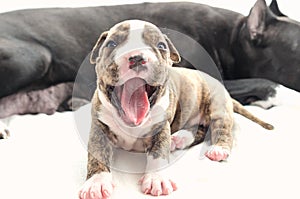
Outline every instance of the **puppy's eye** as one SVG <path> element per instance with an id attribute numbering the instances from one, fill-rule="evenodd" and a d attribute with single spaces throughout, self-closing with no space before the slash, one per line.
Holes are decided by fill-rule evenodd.
<path id="1" fill-rule="evenodd" d="M 115 48 L 117 45 L 117 43 L 111 40 L 107 42 L 106 47 L 111 48 Z"/>
<path id="2" fill-rule="evenodd" d="M 159 42 L 157 45 L 158 50 L 159 49 L 166 50 L 167 48 L 166 44 L 163 42 Z"/>

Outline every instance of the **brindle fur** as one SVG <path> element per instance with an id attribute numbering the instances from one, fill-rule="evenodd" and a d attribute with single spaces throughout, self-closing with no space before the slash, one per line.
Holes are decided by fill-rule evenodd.
<path id="1" fill-rule="evenodd" d="M 181 68 L 172 68 L 172 63 L 180 62 L 180 55 L 169 39 L 161 33 L 155 27 L 146 25 L 144 29 L 143 37 L 146 43 L 151 46 L 158 59 L 158 63 L 154 66 L 156 71 L 153 78 L 166 78 L 164 88 L 157 95 L 162 96 L 166 89 L 169 89 L 169 106 L 166 111 L 165 117 L 160 123 L 154 124 L 151 130 L 145 138 L 137 138 L 143 141 L 145 152 L 154 159 L 160 158 L 168 160 L 170 152 L 171 135 L 179 130 L 184 129 L 193 132 L 195 139 L 191 146 L 199 143 L 203 141 L 207 131 L 211 130 L 211 140 L 213 145 L 219 146 L 227 150 L 231 150 L 232 146 L 233 138 L 231 131 L 233 126 L 233 110 L 243 115 L 266 128 L 270 130 L 272 126 L 263 122 L 249 113 L 238 102 L 233 101 L 222 85 L 222 84 L 212 87 L 201 74 L 193 70 Z M 113 154 L 113 148 L 119 139 L 106 125 L 99 121 L 97 113 L 101 110 L 101 104 L 96 91 L 93 99 L 92 114 L 92 124 L 89 142 L 88 179 L 94 174 L 104 171 L 109 171 Z M 110 35 L 116 36 L 121 29 L 121 38 L 127 38 L 122 30 L 127 30 L 128 26 L 125 22 L 120 29 L 113 29 L 112 33 L 103 33 L 94 47 L 91 57 L 91 62 L 96 64 L 96 69 L 98 80 L 98 89 L 106 93 L 106 86 L 115 83 L 118 79 L 118 68 L 113 59 L 113 52 L 106 51 L 102 49 L 101 45 L 105 42 L 104 39 Z M 156 49 L 154 44 L 160 41 L 168 42 L 168 49 L 164 50 L 160 50 Z M 98 57 L 94 56 L 98 53 Z M 192 91 L 193 95 L 189 95 Z"/>

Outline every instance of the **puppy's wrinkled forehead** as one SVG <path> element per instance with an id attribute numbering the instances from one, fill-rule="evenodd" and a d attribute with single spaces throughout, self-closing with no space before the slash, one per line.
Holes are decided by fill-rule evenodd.
<path id="1" fill-rule="evenodd" d="M 118 46 L 116 53 L 116 57 L 121 56 L 128 52 L 136 50 L 140 50 L 150 48 L 156 45 L 159 41 L 163 41 L 165 40 L 159 28 L 152 24 L 151 23 L 139 20 L 128 20 L 115 25 L 109 30 L 108 40 L 114 40 Z"/>

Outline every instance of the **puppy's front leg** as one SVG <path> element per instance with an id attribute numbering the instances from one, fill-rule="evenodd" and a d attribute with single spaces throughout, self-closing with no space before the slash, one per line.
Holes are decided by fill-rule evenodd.
<path id="1" fill-rule="evenodd" d="M 105 199 L 110 197 L 113 191 L 114 187 L 112 180 L 112 175 L 110 172 L 110 166 L 112 161 L 113 149 L 112 142 L 112 138 L 107 128 L 107 127 L 97 120 L 94 120 L 92 123 L 91 133 L 90 134 L 88 146 L 88 157 L 87 180 L 82 187 L 79 193 L 79 198 L 82 199 L 101 198 Z"/>
<path id="2" fill-rule="evenodd" d="M 160 132 L 153 136 L 152 141 L 152 147 L 148 149 L 147 163 L 146 174 L 142 177 L 140 181 L 142 187 L 142 192 L 146 194 L 150 194 L 154 196 L 164 195 L 168 195 L 177 189 L 176 184 L 170 179 L 166 175 L 161 169 L 167 169 L 163 167 L 165 167 L 169 164 L 170 146 L 171 140 L 170 129 L 170 125 L 168 121 Z"/>

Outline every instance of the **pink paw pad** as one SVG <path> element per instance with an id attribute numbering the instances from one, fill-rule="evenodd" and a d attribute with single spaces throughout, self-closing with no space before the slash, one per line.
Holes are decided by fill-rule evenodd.
<path id="1" fill-rule="evenodd" d="M 213 146 L 212 149 L 208 150 L 205 155 L 207 155 L 205 156 L 211 160 L 215 161 L 219 161 L 226 160 L 228 157 L 230 153 L 229 150 L 225 149 L 221 148 L 223 147 L 217 146 Z"/>
<path id="2" fill-rule="evenodd" d="M 79 199 L 109 199 L 112 194 L 114 187 L 115 187 L 113 183 L 112 182 L 112 178 L 111 174 L 107 172 L 103 172 L 103 173 L 93 175 L 91 178 L 86 181 L 82 187 L 79 192 Z"/>
<path id="3" fill-rule="evenodd" d="M 146 174 L 140 179 L 139 183 L 140 181 L 142 192 L 145 194 L 149 194 L 153 196 L 168 195 L 177 190 L 177 185 L 171 180 L 167 178 L 162 177 L 158 174 L 154 173 L 148 173 L 150 174 Z"/>
<path id="4" fill-rule="evenodd" d="M 171 151 L 175 151 L 177 149 L 184 149 L 186 146 L 186 139 L 185 137 L 173 136 L 172 135 L 171 142 Z"/>
<path id="5" fill-rule="evenodd" d="M 184 149 L 189 146 L 194 142 L 194 137 L 192 133 L 192 132 L 185 130 L 180 130 L 171 136 L 171 151 L 175 151 L 177 149 L 182 150 L 180 149 Z"/>

